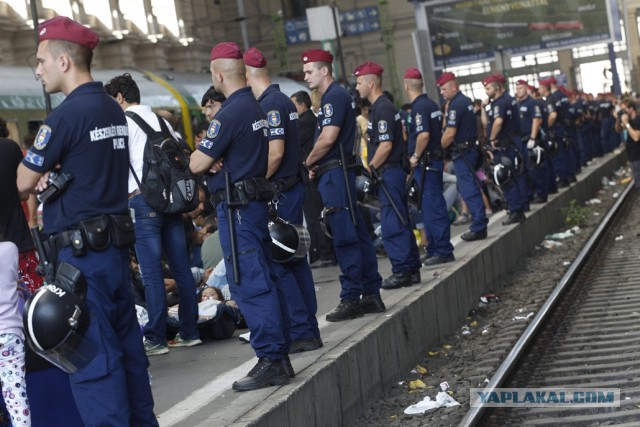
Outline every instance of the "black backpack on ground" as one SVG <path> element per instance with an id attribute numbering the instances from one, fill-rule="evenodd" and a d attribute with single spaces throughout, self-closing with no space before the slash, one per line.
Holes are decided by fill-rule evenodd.
<path id="1" fill-rule="evenodd" d="M 145 200 L 152 209 L 164 213 L 183 213 L 193 211 L 199 204 L 197 177 L 189 170 L 189 156 L 183 151 L 178 142 L 171 134 L 164 120 L 157 115 L 161 130 L 157 132 L 144 120 L 134 112 L 128 111 L 124 113 L 133 120 L 147 136 L 143 157 L 143 172 L 141 181 L 130 164 L 131 170 Z"/>

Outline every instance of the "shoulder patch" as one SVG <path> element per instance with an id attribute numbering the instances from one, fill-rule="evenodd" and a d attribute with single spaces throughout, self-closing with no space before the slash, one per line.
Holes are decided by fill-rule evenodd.
<path id="1" fill-rule="evenodd" d="M 323 110 L 324 116 L 328 118 L 332 116 L 334 111 L 333 108 L 332 104 L 328 103 L 323 106 Z"/>
<path id="2" fill-rule="evenodd" d="M 456 119 L 456 110 L 451 109 L 451 110 L 448 111 L 448 120 L 453 121 L 457 120 Z"/>
<path id="3" fill-rule="evenodd" d="M 45 148 L 51 136 L 52 130 L 49 126 L 45 125 L 41 125 L 41 126 L 36 137 L 33 145 L 35 149 L 41 150 Z"/>
<path id="4" fill-rule="evenodd" d="M 33 151 L 29 150 L 26 153 L 25 157 L 25 161 L 26 161 L 37 166 L 42 166 L 44 162 L 44 157 L 36 154 Z"/>
<path id="5" fill-rule="evenodd" d="M 422 123 L 422 115 L 419 113 L 418 112 L 415 116 L 415 122 L 416 126 L 420 126 Z"/>
<path id="6" fill-rule="evenodd" d="M 388 128 L 388 125 L 386 121 L 385 120 L 381 120 L 379 121 L 378 122 L 378 132 L 381 133 L 386 133 Z"/>
<path id="7" fill-rule="evenodd" d="M 281 123 L 281 117 L 279 111 L 276 110 L 272 110 L 267 113 L 267 119 L 270 127 L 278 127 Z"/>
<path id="8" fill-rule="evenodd" d="M 221 127 L 221 123 L 217 120 L 214 119 L 211 123 L 207 131 L 207 138 L 211 139 L 216 138 L 218 134 Z"/>

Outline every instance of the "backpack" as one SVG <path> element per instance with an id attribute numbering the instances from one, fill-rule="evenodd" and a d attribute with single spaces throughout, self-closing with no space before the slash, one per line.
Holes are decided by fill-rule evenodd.
<path id="1" fill-rule="evenodd" d="M 179 144 L 169 131 L 164 119 L 157 115 L 161 130 L 156 131 L 136 113 L 129 111 L 124 113 L 133 120 L 147 136 L 143 157 L 143 169 L 142 180 L 140 180 L 130 164 L 130 168 L 145 200 L 152 209 L 164 213 L 183 213 L 195 210 L 199 203 L 197 177 L 189 170 L 189 157 L 182 149 Z"/>

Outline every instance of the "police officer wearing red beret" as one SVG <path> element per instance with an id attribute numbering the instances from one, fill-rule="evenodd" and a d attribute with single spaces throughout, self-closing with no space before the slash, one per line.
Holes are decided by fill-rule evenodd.
<path id="1" fill-rule="evenodd" d="M 267 118 L 247 85 L 245 68 L 241 50 L 235 42 L 220 42 L 211 49 L 211 72 L 214 88 L 225 95 L 226 100 L 210 125 L 206 135 L 190 158 L 190 169 L 195 173 L 204 173 L 212 169 L 214 173 L 207 175 L 207 183 L 217 210 L 221 244 L 225 258 L 225 264 L 231 290 L 248 324 L 251 334 L 251 345 L 260 360 L 245 378 L 235 381 L 232 388 L 237 391 L 248 391 L 271 386 L 287 384 L 294 373 L 288 358 L 286 301 L 285 296 L 275 285 L 271 277 L 271 240 L 268 227 L 268 203 L 274 195 L 267 192 L 272 187 L 265 177 L 267 173 L 269 150 Z M 233 253 L 229 221 L 234 221 L 237 252 Z M 232 257 L 236 257 L 239 273 L 238 282 L 233 274 Z M 229 173 L 232 187 L 227 194 L 225 183 L 225 173 Z M 228 216 L 227 195 L 234 205 L 229 207 L 232 216 Z"/>
<path id="2" fill-rule="evenodd" d="M 304 78 L 310 89 L 318 89 L 322 95 L 321 106 L 318 118 L 318 129 L 313 149 L 306 159 L 306 164 L 310 170 L 310 177 L 318 180 L 318 189 L 322 197 L 327 220 L 330 225 L 336 257 L 342 273 L 340 277 L 341 285 L 340 304 L 326 316 L 328 321 L 340 321 L 363 316 L 366 313 L 384 312 L 386 308 L 380 297 L 381 278 L 378 272 L 376 255 L 359 209 L 354 206 L 350 206 L 349 193 L 355 198 L 355 174 L 352 168 L 343 169 L 341 161 L 341 145 L 348 165 L 354 164 L 353 153 L 356 126 L 355 103 L 349 94 L 332 78 L 332 68 L 333 56 L 327 50 L 311 49 L 302 54 Z"/>
<path id="3" fill-rule="evenodd" d="M 392 266 L 392 275 L 383 282 L 382 289 L 394 289 L 420 282 L 420 258 L 415 237 L 411 229 L 405 187 L 407 173 L 406 156 L 403 141 L 402 125 L 398 111 L 386 95 L 382 93 L 382 78 L 383 68 L 375 63 L 367 62 L 355 68 L 356 88 L 362 98 L 368 99 L 371 103 L 368 127 L 368 163 L 371 168 L 375 168 L 382 180 L 378 184 L 377 195 L 382 204 L 380 215 L 383 244 Z"/>
<path id="4" fill-rule="evenodd" d="M 566 139 L 567 134 L 566 123 L 568 119 L 568 98 L 558 88 L 556 78 L 552 76 L 539 81 L 539 89 L 540 93 L 545 99 L 545 103 L 547 114 L 548 127 L 550 132 L 550 137 L 557 143 L 557 148 L 552 156 L 554 169 L 558 179 L 557 187 L 561 188 L 568 187 L 571 181 L 575 182 L 575 177 L 572 172 L 572 165 L 569 148 Z"/>
<path id="5" fill-rule="evenodd" d="M 482 80 L 488 98 L 483 104 L 489 104 L 487 109 L 482 109 L 483 119 L 487 119 L 487 136 L 493 150 L 494 161 L 497 165 L 503 156 L 511 160 L 513 178 L 505 183 L 502 189 L 509 208 L 509 216 L 501 224 L 506 225 L 518 223 L 526 219 L 525 212 L 528 208 L 527 194 L 523 189 L 526 185 L 521 185 L 518 181 L 524 181 L 525 177 L 521 170 L 517 170 L 515 158 L 519 149 L 518 145 L 520 141 L 517 122 L 512 104 L 513 99 L 506 91 L 505 87 L 506 79 L 499 74 L 489 76 Z"/>
<path id="6" fill-rule="evenodd" d="M 410 161 L 415 179 L 423 193 L 420 208 L 423 216 L 427 237 L 426 257 L 424 265 L 430 267 L 454 261 L 453 246 L 450 241 L 450 222 L 447 208 L 443 193 L 444 155 L 441 142 L 443 115 L 437 103 L 428 97 L 423 91 L 424 85 L 421 73 L 415 68 L 409 68 L 404 75 L 404 88 L 411 102 L 411 112 L 407 120 L 407 125 L 409 137 L 408 145 L 410 157 Z"/>
<path id="7" fill-rule="evenodd" d="M 305 194 L 305 188 L 301 179 L 301 148 L 298 133 L 298 114 L 295 106 L 290 98 L 280 91 L 279 85 L 272 83 L 266 58 L 259 49 L 252 47 L 242 54 L 247 71 L 247 79 L 253 93 L 266 115 L 269 126 L 269 161 L 266 175 L 276 187 L 279 194 L 274 205 L 279 217 L 292 224 L 303 225 L 303 205 Z M 288 313 L 291 324 L 290 333 L 291 344 L 289 353 L 295 353 L 314 350 L 322 346 L 316 315 L 317 309 L 317 301 L 312 273 L 307 258 L 293 258 L 285 262 L 272 262 L 276 286 L 283 289 L 288 307 Z"/>
<path id="8" fill-rule="evenodd" d="M 67 97 L 45 120 L 38 133 L 34 146 L 29 150 L 18 171 L 18 187 L 21 192 L 45 189 L 51 172 L 61 165 L 60 173 L 72 177 L 66 189 L 45 202 L 43 218 L 45 232 L 52 236 L 47 243 L 50 254 L 80 270 L 87 281 L 86 303 L 89 309 L 90 324 L 83 338 L 97 351 L 89 364 L 68 375 L 72 391 L 84 424 L 88 426 L 107 425 L 157 426 L 147 370 L 148 361 L 144 351 L 129 281 L 129 258 L 128 247 L 115 247 L 113 223 L 104 223 L 105 215 L 117 215 L 118 220 L 127 219 L 128 131 L 124 113 L 117 104 L 105 91 L 101 83 L 93 81 L 90 71 L 92 52 L 99 40 L 98 33 L 65 17 L 57 17 L 40 24 L 36 73 L 49 93 L 61 92 Z M 47 420 L 43 425 L 70 425 L 33 410 L 34 421 L 40 414 Z"/>
<path id="9" fill-rule="evenodd" d="M 478 134 L 476 118 L 471 100 L 460 92 L 459 85 L 455 75 L 450 72 L 445 72 L 437 79 L 436 83 L 442 96 L 448 104 L 445 127 L 441 141 L 442 147 L 450 151 L 454 165 L 459 190 L 472 215 L 472 222 L 469 231 L 461 235 L 461 239 L 468 241 L 480 240 L 487 238 L 487 219 L 478 179 L 475 174 L 477 161 L 480 155 L 478 142 Z"/>

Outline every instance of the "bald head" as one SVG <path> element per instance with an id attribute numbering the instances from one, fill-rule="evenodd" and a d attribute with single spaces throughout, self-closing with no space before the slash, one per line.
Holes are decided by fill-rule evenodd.
<path id="1" fill-rule="evenodd" d="M 242 59 L 219 58 L 211 61 L 211 65 L 212 81 L 215 89 L 222 93 L 227 97 L 237 90 L 246 86 L 245 66 Z"/>

